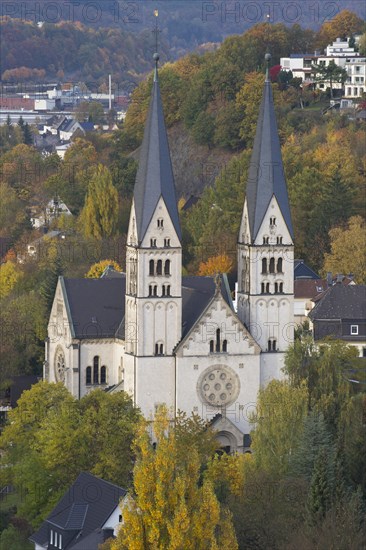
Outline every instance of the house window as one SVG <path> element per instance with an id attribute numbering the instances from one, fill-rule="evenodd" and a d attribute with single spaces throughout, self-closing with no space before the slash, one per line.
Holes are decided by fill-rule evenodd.
<path id="1" fill-rule="evenodd" d="M 157 275 L 162 275 L 162 260 L 158 260 L 157 263 L 157 267 L 156 271 Z"/>
<path id="2" fill-rule="evenodd" d="M 154 275 L 154 260 L 151 259 L 149 262 L 149 275 L 152 276 Z"/>
<path id="3" fill-rule="evenodd" d="M 119 518 L 119 523 L 123 522 L 122 521 L 122 516 L 120 513 Z"/>
<path id="4" fill-rule="evenodd" d="M 54 534 L 54 544 L 53 542 L 54 546 L 58 547 L 57 546 L 58 540 L 58 535 L 56 531 Z"/>
<path id="5" fill-rule="evenodd" d="M 163 228 L 163 219 L 159 218 L 157 221 L 157 227 L 159 228 Z"/>
<path id="6" fill-rule="evenodd" d="M 156 238 L 152 238 L 150 242 L 152 248 L 156 248 L 157 244 Z"/>
<path id="7" fill-rule="evenodd" d="M 170 247 L 170 240 L 169 238 L 165 238 L 164 241 L 164 246 L 166 247 Z"/>
<path id="8" fill-rule="evenodd" d="M 91 383 L 91 377 L 92 379 L 91 372 L 91 368 L 89 365 L 86 369 L 86 385 L 90 385 Z"/>
<path id="9" fill-rule="evenodd" d="M 358 335 L 358 327 L 359 329 L 358 325 L 351 325 L 351 335 Z"/>
<path id="10" fill-rule="evenodd" d="M 53 536 L 54 533 L 52 529 L 50 531 L 50 544 L 53 544 L 54 537 Z"/>
<path id="11" fill-rule="evenodd" d="M 106 384 L 107 382 L 107 375 L 106 366 L 102 366 L 101 369 L 100 380 L 101 378 L 101 384 Z"/>
<path id="12" fill-rule="evenodd" d="M 278 258 L 277 263 L 277 273 L 282 273 L 283 269 L 283 260 L 280 256 L 280 258 Z"/>
<path id="13" fill-rule="evenodd" d="M 267 258 L 263 258 L 262 261 L 262 274 L 266 274 L 267 272 Z"/>
<path id="14" fill-rule="evenodd" d="M 62 536 L 63 535 L 59 534 L 59 546 L 58 546 L 60 550 L 62 550 Z"/>
<path id="15" fill-rule="evenodd" d="M 95 356 L 93 360 L 93 382 L 94 384 L 98 384 L 99 382 L 99 356 Z"/>
<path id="16" fill-rule="evenodd" d="M 166 275 L 170 275 L 170 267 L 171 263 L 170 260 L 166 260 L 165 262 L 164 269 L 164 274 Z"/>

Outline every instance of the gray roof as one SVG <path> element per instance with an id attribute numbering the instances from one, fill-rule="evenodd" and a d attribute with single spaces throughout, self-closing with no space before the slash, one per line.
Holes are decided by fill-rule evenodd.
<path id="1" fill-rule="evenodd" d="M 344 320 L 348 319 L 355 320 L 357 319 L 362 320 L 366 320 L 366 285 L 346 285 L 338 283 L 326 290 L 323 296 L 309 314 L 309 317 L 314 321 L 318 320 L 339 319 Z"/>
<path id="2" fill-rule="evenodd" d="M 70 314 L 74 331 L 74 337 L 79 339 L 102 338 L 112 338 L 116 336 L 123 338 L 124 334 L 120 332 L 120 327 L 125 315 L 125 288 L 126 282 L 125 275 L 122 273 L 120 277 L 105 277 L 97 279 L 86 278 L 80 279 L 65 279 L 61 278 L 61 283 L 64 287 L 67 299 Z"/>
<path id="3" fill-rule="evenodd" d="M 139 164 L 134 191 L 134 204 L 135 208 L 138 240 L 140 244 L 145 234 L 160 197 L 163 197 L 164 201 L 179 239 L 181 239 L 181 233 L 173 173 L 167 136 L 165 125 L 158 79 L 156 70 L 153 84 L 151 100 L 142 144 L 140 152 Z"/>
<path id="4" fill-rule="evenodd" d="M 105 272 L 103 277 L 98 279 L 68 279 L 60 278 L 64 290 L 75 338 L 81 339 L 114 338 L 124 339 L 125 305 L 125 296 L 126 282 L 125 275 L 110 269 L 110 272 Z M 183 277 L 182 282 L 182 337 L 186 335 L 203 312 L 214 295 L 216 287 L 213 277 Z M 231 297 L 225 274 L 221 281 L 221 293 L 231 308 Z"/>
<path id="5" fill-rule="evenodd" d="M 274 108 L 271 82 L 267 77 L 264 87 L 262 102 L 260 108 L 248 177 L 246 193 L 249 223 L 252 241 L 254 242 L 273 195 L 275 195 L 291 237 L 294 238 L 286 182 L 282 160 L 281 149 Z"/>
<path id="6" fill-rule="evenodd" d="M 59 532 L 66 534 L 69 541 L 67 548 L 71 550 L 77 544 L 77 548 L 82 548 L 78 544 L 91 534 L 102 527 L 118 505 L 121 498 L 125 496 L 127 492 L 123 488 L 94 476 L 86 472 L 81 472 L 77 479 L 60 500 L 51 513 L 42 524 L 37 532 L 30 537 L 31 541 L 43 545 L 48 541 L 49 529 L 53 527 Z M 98 546 L 90 546 L 88 550 L 97 550 Z"/>

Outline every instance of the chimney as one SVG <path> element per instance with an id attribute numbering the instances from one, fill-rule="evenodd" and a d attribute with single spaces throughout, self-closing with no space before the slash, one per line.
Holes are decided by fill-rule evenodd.
<path id="1" fill-rule="evenodd" d="M 341 284 L 344 278 L 343 274 L 337 274 L 336 279 L 336 284 Z"/>

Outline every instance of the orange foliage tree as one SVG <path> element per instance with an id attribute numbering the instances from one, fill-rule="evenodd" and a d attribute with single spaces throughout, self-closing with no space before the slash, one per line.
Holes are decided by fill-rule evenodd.
<path id="1" fill-rule="evenodd" d="M 233 263 L 229 256 L 225 254 L 220 254 L 210 258 L 205 262 L 200 262 L 199 268 L 198 275 L 203 276 L 211 276 L 217 273 L 226 273 L 231 271 L 233 267 Z"/>

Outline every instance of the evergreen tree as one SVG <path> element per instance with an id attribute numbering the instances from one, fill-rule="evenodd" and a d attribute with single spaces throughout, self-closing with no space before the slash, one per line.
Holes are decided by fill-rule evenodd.
<path id="1" fill-rule="evenodd" d="M 51 246 L 50 249 L 50 255 L 51 257 L 43 271 L 43 279 L 40 286 L 40 293 L 44 300 L 48 311 L 52 310 L 51 309 L 55 294 L 58 278 L 64 274 L 64 268 L 61 256 L 58 252 L 57 246 Z"/>
<path id="2" fill-rule="evenodd" d="M 24 143 L 27 145 L 32 145 L 33 143 L 33 138 L 32 133 L 30 129 L 30 127 L 28 123 L 26 123 L 23 128 L 23 133 Z"/>
<path id="3" fill-rule="evenodd" d="M 8 128 L 10 128 L 12 125 L 10 116 L 8 113 L 7 118 L 7 119 L 6 123 Z"/>
<path id="4" fill-rule="evenodd" d="M 310 524 L 315 524 L 322 519 L 323 519 L 331 504 L 332 490 L 332 480 L 329 474 L 329 466 L 327 452 L 325 448 L 321 448 L 319 451 L 315 461 L 308 498 L 307 508 Z"/>

